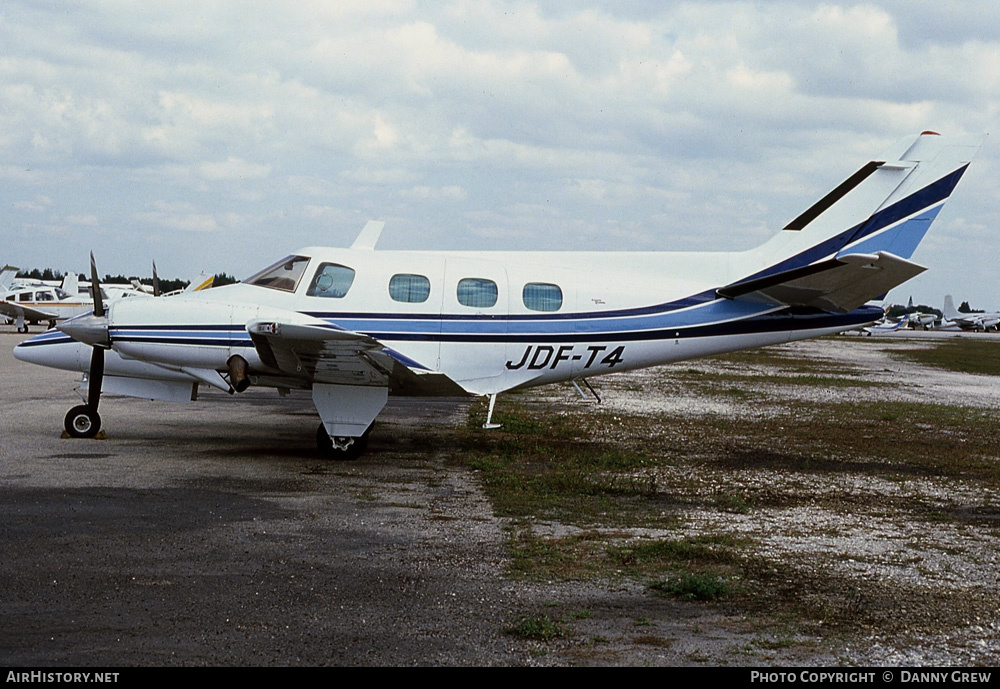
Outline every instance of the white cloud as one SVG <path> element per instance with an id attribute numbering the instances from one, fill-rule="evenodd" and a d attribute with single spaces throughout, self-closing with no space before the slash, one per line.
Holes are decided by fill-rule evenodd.
<path id="1" fill-rule="evenodd" d="M 97 216 L 90 214 L 86 215 L 72 215 L 66 217 L 66 222 L 71 225 L 80 226 L 96 227 L 98 224 L 98 220 Z"/>
<path id="2" fill-rule="evenodd" d="M 432 187 L 423 185 L 419 185 L 408 189 L 402 190 L 400 196 L 407 199 L 416 200 L 430 200 L 448 202 L 464 201 L 467 197 L 467 193 L 462 187 L 458 186 Z"/>
<path id="3" fill-rule="evenodd" d="M 797 214 L 894 138 L 913 131 L 972 132 L 990 128 L 1000 113 L 1000 32 L 992 27 L 993 3 L 830 2 L 546 3 L 487 0 L 425 4 L 410 2 L 255 4 L 86 3 L 65 8 L 12 0 L 3 7 L 7 42 L 0 64 L 0 192 L 11 228 L 37 227 L 40 212 L 67 219 L 98 218 L 110 247 L 133 240 L 135 222 L 152 233 L 178 228 L 206 242 L 235 235 L 299 244 L 353 235 L 366 217 L 389 217 L 384 243 L 397 231 L 430 246 L 491 246 L 497 236 L 505 248 L 687 248 L 742 245 Z M 986 191 L 964 197 L 954 231 L 991 226 L 998 170 L 977 162 L 968 175 Z M 258 261 L 217 250 L 221 270 L 246 274 Z M 39 248 L 37 264 L 62 248 Z"/>
<path id="4" fill-rule="evenodd" d="M 270 176 L 272 166 L 265 164 L 256 164 L 237 158 L 231 157 L 224 161 L 210 162 L 201 163 L 198 167 L 198 172 L 201 177 L 207 180 L 216 181 L 242 179 L 262 179 Z"/>

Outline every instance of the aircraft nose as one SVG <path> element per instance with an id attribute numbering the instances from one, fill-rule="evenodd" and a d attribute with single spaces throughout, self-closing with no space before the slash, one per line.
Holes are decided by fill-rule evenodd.
<path id="1" fill-rule="evenodd" d="M 13 350 L 14 357 L 20 361 L 43 366 L 73 371 L 85 371 L 89 363 L 92 351 L 89 346 L 85 346 L 71 339 L 65 335 L 55 330 L 50 330 L 19 343 Z"/>
<path id="2" fill-rule="evenodd" d="M 107 316 L 97 316 L 93 314 L 84 314 L 65 321 L 55 326 L 58 330 L 78 341 L 91 346 L 110 348 L 110 340 Z"/>

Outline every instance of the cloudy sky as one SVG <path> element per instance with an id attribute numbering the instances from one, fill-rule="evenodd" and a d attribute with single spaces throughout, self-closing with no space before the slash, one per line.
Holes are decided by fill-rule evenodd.
<path id="1" fill-rule="evenodd" d="M 92 248 L 103 273 L 148 274 L 152 259 L 166 278 L 223 271 L 242 277 L 303 245 L 348 245 L 368 218 L 388 221 L 379 248 L 671 250 L 746 249 L 761 242 L 901 136 L 930 129 L 946 134 L 993 133 L 913 259 L 931 269 L 889 296 L 939 306 L 946 291 L 981 308 L 998 309 L 1000 49 L 999 13 L 993 0 L 834 2 L 380 2 L 57 2 L 5 0 L 0 6 L 0 186 L 0 263 L 81 271 Z"/>

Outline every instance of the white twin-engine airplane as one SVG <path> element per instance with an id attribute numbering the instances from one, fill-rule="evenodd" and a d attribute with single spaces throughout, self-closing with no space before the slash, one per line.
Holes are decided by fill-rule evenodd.
<path id="1" fill-rule="evenodd" d="M 489 396 L 488 428 L 498 392 L 588 377 L 835 333 L 877 321 L 883 310 L 865 304 L 925 269 L 907 260 L 967 168 L 982 139 L 954 140 L 926 132 L 900 141 L 877 160 L 868 163 L 758 249 L 729 253 L 461 252 L 374 251 L 383 223 L 370 221 L 350 248 L 305 247 L 240 283 L 168 299 L 125 299 L 68 321 L 15 347 L 19 360 L 86 373 L 87 403 L 71 409 L 65 420 L 66 431 L 77 438 L 94 436 L 102 424 L 97 410 L 101 392 L 174 401 L 192 400 L 200 384 L 242 393 L 249 385 L 310 391 L 321 421 L 316 442 L 326 457 L 349 459 L 364 452 L 370 427 L 392 394 L 425 396 L 467 394 Z"/>

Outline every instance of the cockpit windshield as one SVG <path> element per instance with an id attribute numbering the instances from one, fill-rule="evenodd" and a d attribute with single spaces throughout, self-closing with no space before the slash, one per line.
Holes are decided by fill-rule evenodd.
<path id="1" fill-rule="evenodd" d="M 245 283 L 284 291 L 294 292 L 302 276 L 309 261 L 308 257 L 292 255 L 287 257 L 247 279 Z"/>

